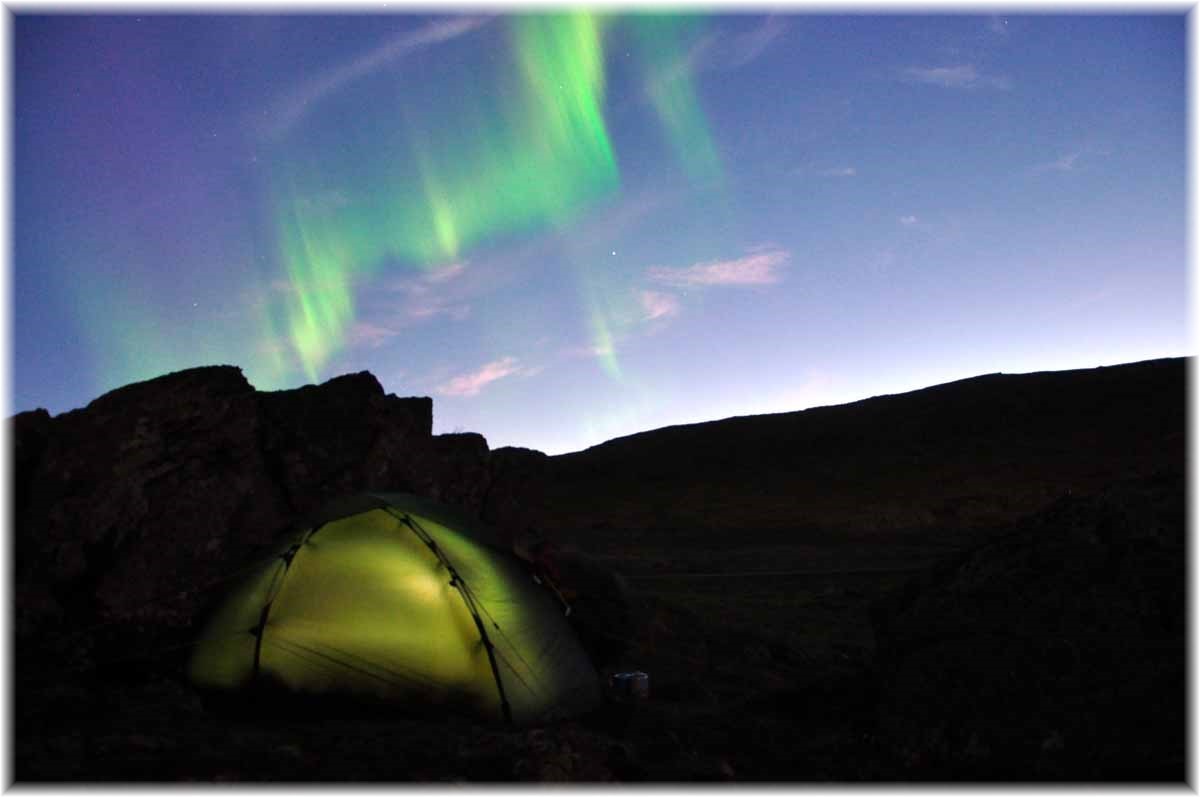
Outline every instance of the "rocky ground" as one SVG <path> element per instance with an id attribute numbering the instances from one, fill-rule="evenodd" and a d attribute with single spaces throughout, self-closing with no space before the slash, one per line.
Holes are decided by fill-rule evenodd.
<path id="1" fill-rule="evenodd" d="M 16 418 L 17 634 L 13 665 L 12 763 L 18 782 L 381 782 L 642 782 L 1181 781 L 1185 778 L 1186 534 L 1183 361 L 1094 370 L 1012 391 L 997 383 L 858 408 L 861 424 L 828 415 L 785 416 L 798 451 L 848 451 L 807 465 L 800 456 L 754 456 L 744 447 L 710 465 L 670 469 L 630 486 L 627 463 L 490 451 L 479 436 L 432 437 L 421 401 L 385 396 L 368 374 L 281 394 L 256 394 L 234 369 L 194 371 L 118 391 L 64 417 L 25 414 Z M 637 622 L 614 668 L 642 669 L 652 676 L 649 700 L 609 699 L 592 714 L 536 728 L 506 729 L 454 716 L 407 715 L 395 708 L 248 698 L 230 706 L 197 693 L 179 675 L 192 632 L 187 616 L 219 589 L 220 577 L 311 503 L 352 485 L 381 486 L 372 479 L 442 498 L 501 524 L 554 528 L 558 542 L 621 574 L 631 588 Z M 914 420 L 870 457 L 844 440 L 895 426 L 892 411 Z M 794 475 L 815 466 L 822 500 L 797 476 L 788 506 L 782 477 L 752 489 L 771 468 Z M 889 481 L 886 474 L 921 441 L 935 462 Z M 679 455 L 720 440 L 721 428 L 696 437 L 688 426 Z M 972 410 L 1000 411 L 1020 407 L 1003 423 L 966 424 Z M 696 493 L 722 466 L 730 475 L 721 491 Z M 145 612 L 140 605 L 162 592 L 176 592 L 162 608 Z M 653 469 L 663 444 L 654 440 L 640 459 Z"/>

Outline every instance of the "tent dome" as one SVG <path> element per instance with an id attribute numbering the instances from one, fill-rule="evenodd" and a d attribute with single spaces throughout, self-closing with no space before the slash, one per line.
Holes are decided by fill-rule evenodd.
<path id="1" fill-rule="evenodd" d="M 205 687 L 227 690 L 245 689 L 266 678 L 298 693 L 345 695 L 388 701 L 466 705 L 475 713 L 523 724 L 584 711 L 599 699 L 598 676 L 564 614 L 562 604 L 488 528 L 441 505 L 404 494 L 369 494 L 333 502 L 230 594 L 209 622 L 188 667 L 193 682 Z"/>

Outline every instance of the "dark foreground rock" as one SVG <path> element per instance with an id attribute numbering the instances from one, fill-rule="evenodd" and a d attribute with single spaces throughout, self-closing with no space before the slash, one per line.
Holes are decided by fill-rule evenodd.
<path id="1" fill-rule="evenodd" d="M 236 711 L 204 701 L 167 666 L 90 669 L 18 684 L 14 713 L 14 775 L 18 781 L 167 782 L 688 782 L 1115 781 L 1183 781 L 1183 611 L 1181 477 L 1114 487 L 1102 498 L 1070 499 L 1012 526 L 992 541 L 910 580 L 875 612 L 878 644 L 821 646 L 828 629 L 797 623 L 800 643 L 720 621 L 688 591 L 665 598 L 635 591 L 637 622 L 616 669 L 643 669 L 652 674 L 650 699 L 640 703 L 608 701 L 594 714 L 537 728 L 510 729 L 450 715 L 414 716 L 398 705 L 360 715 L 350 709 L 327 715 L 302 702 L 289 709 L 245 700 Z M 873 582 L 869 577 L 789 581 L 831 626 L 857 622 L 857 592 Z M 734 579 L 723 585 L 734 605 L 753 600 L 746 581 Z M 788 610 L 783 598 L 759 609 L 762 618 Z"/>
<path id="2" fill-rule="evenodd" d="M 56 418 L 40 410 L 14 417 L 15 663 L 13 674 L 13 769 L 18 781 L 456 782 L 567 781 L 1177 781 L 1185 778 L 1185 362 L 1173 360 L 1081 372 L 978 379 L 826 410 L 670 430 L 566 460 L 516 448 L 491 451 L 479 434 L 431 435 L 431 402 L 387 395 L 368 373 L 292 391 L 259 393 L 232 367 L 194 369 L 129 386 Z M 581 553 L 574 581 L 619 573 L 621 605 L 578 605 L 611 669 L 651 672 L 651 698 L 639 704 L 610 700 L 595 713 L 541 728 L 507 729 L 452 716 L 417 717 L 391 705 L 362 716 L 349 706 L 328 717 L 304 704 L 284 712 L 248 699 L 234 713 L 199 696 L 181 676 L 192 620 L 237 571 L 310 510 L 345 491 L 401 489 L 449 502 L 517 534 L 533 528 Z"/>
<path id="3" fill-rule="evenodd" d="M 375 377 L 366 372 L 334 378 L 323 384 L 276 392 L 257 392 L 235 366 L 213 366 L 182 371 L 111 391 L 83 408 L 51 418 L 43 409 L 20 414 L 11 420 L 14 447 L 15 615 L 18 667 L 38 669 L 43 662 L 86 664 L 95 645 L 124 650 L 132 639 L 149 650 L 181 638 L 230 578 L 309 513 L 335 497 L 366 490 L 407 491 L 457 505 L 475 516 L 485 515 L 493 481 L 491 453 L 482 435 L 432 435 L 432 400 L 386 395 Z M 493 518 L 502 522 L 523 489 L 505 465 Z"/>
<path id="4" fill-rule="evenodd" d="M 522 531 L 537 525 L 540 511 L 545 499 L 545 486 L 549 468 L 549 457 L 540 451 L 516 447 L 503 447 L 492 452 L 492 477 L 483 511 L 483 520 L 497 527 Z"/>
<path id="5" fill-rule="evenodd" d="M 918 778 L 1045 780 L 1183 780 L 1185 775 L 1186 583 L 1185 569 L 1186 505 L 1181 473 L 1113 486 L 1091 498 L 1066 497 L 972 552 L 951 559 L 911 585 L 902 598 L 878 611 L 881 733 L 903 770 Z"/>

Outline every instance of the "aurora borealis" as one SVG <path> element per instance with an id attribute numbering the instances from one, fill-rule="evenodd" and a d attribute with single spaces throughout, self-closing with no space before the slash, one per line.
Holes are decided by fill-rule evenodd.
<path id="1" fill-rule="evenodd" d="M 407 119 L 400 104 L 371 115 L 376 129 L 407 133 L 408 156 L 417 176 L 386 176 L 394 161 L 371 144 L 346 154 L 328 176 L 320 172 L 323 141 L 297 160 L 314 164 L 315 177 L 286 191 L 278 224 L 291 291 L 286 322 L 289 340 L 306 376 L 311 380 L 340 347 L 353 320 L 353 280 L 390 262 L 425 270 L 452 262 L 465 251 L 500 233 L 565 225 L 586 205 L 618 188 L 617 166 L 602 114 L 604 76 L 600 19 L 582 12 L 565 15 L 517 17 L 508 23 L 510 48 L 500 53 L 511 61 L 487 93 L 473 88 L 477 73 L 456 75 L 451 95 L 459 98 L 454 114 L 441 119 Z M 306 199 L 330 189 L 349 170 L 358 176 L 352 197 L 343 193 L 337 207 L 302 205 Z"/>
<path id="2" fill-rule="evenodd" d="M 13 22 L 13 408 L 64 411 L 128 382 L 206 363 L 236 363 L 259 390 L 291 387 L 366 368 L 397 395 L 434 395 L 436 431 L 479 430 L 493 446 L 522 445 L 556 453 L 653 426 L 846 401 L 982 373 L 1081 367 L 1186 353 L 1184 20 L 1182 16 L 874 16 L 622 14 L 574 9 L 562 13 L 413 15 L 16 15 Z"/>

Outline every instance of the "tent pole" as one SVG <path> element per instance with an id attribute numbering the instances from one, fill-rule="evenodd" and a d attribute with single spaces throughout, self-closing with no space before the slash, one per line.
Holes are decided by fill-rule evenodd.
<path id="1" fill-rule="evenodd" d="M 476 606 L 465 588 L 465 584 L 451 562 L 440 549 L 435 540 L 408 515 L 401 516 L 388 508 L 387 511 L 411 529 L 430 549 L 451 574 L 450 584 L 457 589 L 472 617 L 488 656 L 489 662 L 499 695 L 501 710 L 506 722 L 512 726 L 513 719 L 510 705 L 508 701 L 492 643 Z"/>
<path id="2" fill-rule="evenodd" d="M 260 672 L 261 650 L 266 626 L 271 608 L 275 598 L 279 594 L 277 589 L 275 594 L 266 601 L 261 611 L 258 625 L 252 631 L 256 637 L 253 661 L 252 679 L 257 682 Z M 296 554 L 303 543 L 290 546 L 288 550 L 278 556 L 284 561 L 284 568 L 280 576 L 279 590 L 282 588 L 282 583 L 288 572 Z"/>
<path id="3" fill-rule="evenodd" d="M 481 618 L 474 606 L 472 601 L 466 599 L 465 594 L 463 601 L 467 603 L 486 650 L 499 695 L 502 714 L 509 725 L 513 724 L 511 707 L 507 699 L 494 651 L 494 646 L 487 633 Z M 462 592 L 457 583 L 457 575 L 451 583 Z"/>

